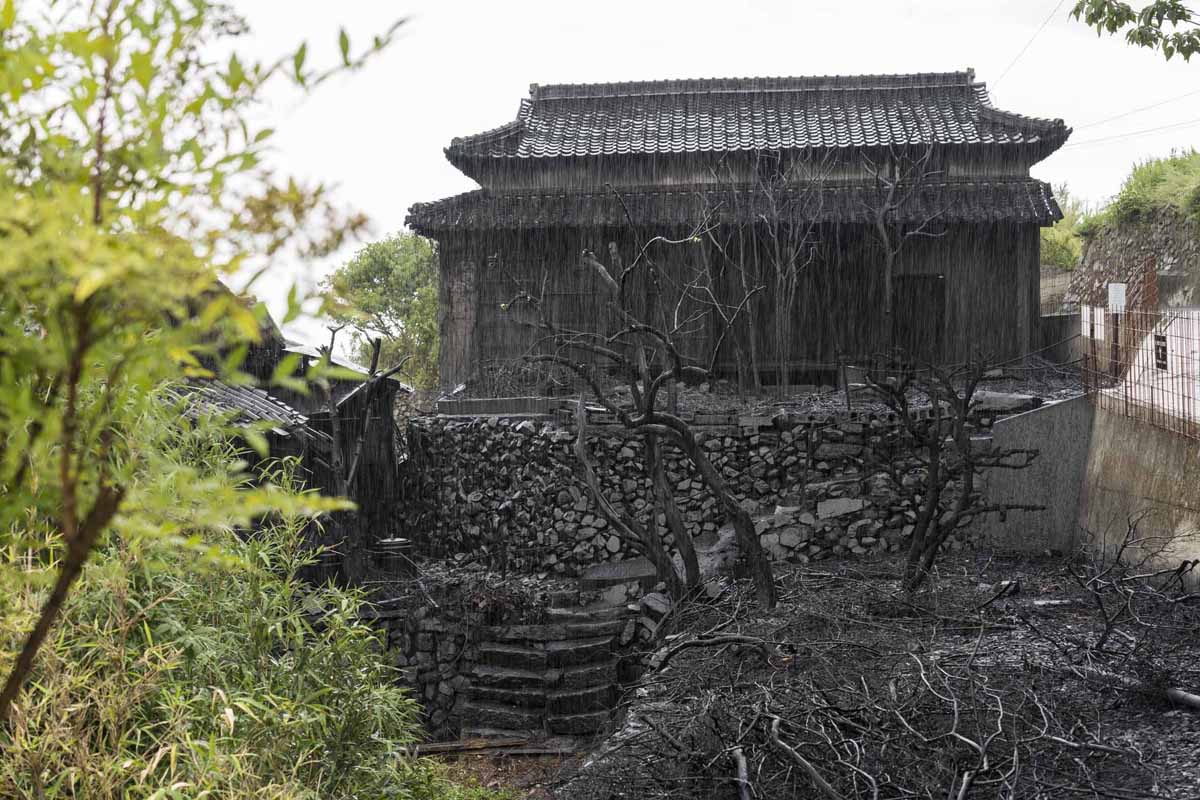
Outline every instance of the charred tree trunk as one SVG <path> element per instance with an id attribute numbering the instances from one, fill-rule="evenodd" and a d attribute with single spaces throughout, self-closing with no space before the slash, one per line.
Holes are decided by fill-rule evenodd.
<path id="1" fill-rule="evenodd" d="M 689 426 L 679 418 L 668 415 L 656 415 L 655 422 L 660 423 L 662 432 L 667 433 L 685 453 L 697 468 L 703 480 L 733 524 L 741 552 L 745 559 L 755 585 L 757 600 L 762 607 L 768 609 L 774 608 L 777 602 L 777 594 L 770 562 L 762 548 L 749 513 L 742 507 L 733 493 L 700 446 Z M 656 428 L 660 426 L 654 425 L 646 428 Z"/>
<path id="2" fill-rule="evenodd" d="M 663 510 L 667 528 L 671 534 L 684 566 L 684 577 L 685 589 L 689 590 L 699 585 L 701 579 L 698 560 L 692 539 L 686 530 L 665 471 L 661 444 L 656 434 L 647 434 L 645 438 L 646 465 L 651 478 L 658 506 Z M 657 520 L 651 519 L 651 525 L 657 525 Z"/>
<path id="3" fill-rule="evenodd" d="M 654 566 L 659 581 L 664 582 L 672 598 L 683 598 L 685 590 L 675 566 L 662 540 L 658 535 L 653 520 L 649 526 L 643 526 L 631 517 L 620 512 L 607 497 L 600 483 L 586 446 L 586 409 L 581 398 L 576 413 L 576 426 L 577 432 L 574 448 L 586 484 L 602 515 L 620 537 L 648 558 Z"/>

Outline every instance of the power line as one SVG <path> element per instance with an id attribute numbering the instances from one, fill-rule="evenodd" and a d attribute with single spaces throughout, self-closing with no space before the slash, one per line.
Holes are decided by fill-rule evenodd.
<path id="1" fill-rule="evenodd" d="M 1189 92 L 1148 105 L 1132 109 L 1128 111 L 1109 117 L 1079 126 L 1076 130 L 1080 130 L 1100 125 L 1130 116 L 1134 114 L 1153 109 L 1195 95 L 1200 94 L 1200 90 L 1194 90 Z"/>
<path id="2" fill-rule="evenodd" d="M 1053 9 L 1035 32 L 999 76 L 992 84 L 993 89 L 997 87 L 1000 82 L 1008 73 L 1017 62 L 1025 53 L 1034 41 L 1046 27 L 1058 11 L 1065 0 L 1058 0 Z"/>
<path id="3" fill-rule="evenodd" d="M 1104 137 L 1077 142 L 1066 143 L 1063 147 L 1063 149 L 1129 138 L 1155 132 L 1179 128 L 1200 124 L 1200 118 L 1184 121 L 1166 125 Z"/>

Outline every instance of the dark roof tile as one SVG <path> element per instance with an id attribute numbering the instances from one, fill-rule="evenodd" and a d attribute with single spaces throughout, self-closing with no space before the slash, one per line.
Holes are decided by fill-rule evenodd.
<path id="1" fill-rule="evenodd" d="M 689 226 L 699 224 L 709 213 L 712 223 L 753 219 L 764 195 L 751 189 L 676 190 L 655 188 L 621 189 L 620 199 L 610 191 L 577 192 L 561 191 L 494 192 L 478 190 L 431 203 L 418 203 L 411 208 L 406 223 L 420 233 L 431 235 L 450 229 L 532 229 L 565 226 L 590 227 L 618 227 L 627 224 L 622 202 L 641 226 Z M 1029 178 L 1013 179 L 963 180 L 928 183 L 918 188 L 898 214 L 897 222 L 921 222 L 935 216 L 941 222 L 1008 222 L 1047 225 L 1062 217 L 1048 184 Z M 871 210 L 880 206 L 880 189 L 875 183 L 825 183 L 819 192 L 796 189 L 781 201 L 797 219 L 818 218 L 828 222 L 869 223 Z"/>
<path id="2" fill-rule="evenodd" d="M 1039 159 L 1060 146 L 1071 132 L 1061 120 L 1036 119 L 992 108 L 985 86 L 967 72 L 872 76 L 723 79 L 542 86 L 533 85 L 529 98 L 522 100 L 516 120 L 481 134 L 453 139 L 446 155 L 460 168 L 478 159 L 505 158 L 531 159 L 653 153 L 707 152 L 731 150 L 878 147 L 918 144 L 985 144 L 1031 146 Z"/>

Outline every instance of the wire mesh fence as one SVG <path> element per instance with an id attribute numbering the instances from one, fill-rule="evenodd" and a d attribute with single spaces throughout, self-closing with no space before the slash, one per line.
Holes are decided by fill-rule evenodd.
<path id="1" fill-rule="evenodd" d="M 1099 408 L 1131 417 L 1184 436 L 1200 439 L 1200 309 L 1160 309 L 1146 301 L 1133 310 L 1116 311 L 1100 306 L 1084 306 L 1081 310 L 1081 323 L 1084 340 L 1083 375 L 1085 388 Z"/>

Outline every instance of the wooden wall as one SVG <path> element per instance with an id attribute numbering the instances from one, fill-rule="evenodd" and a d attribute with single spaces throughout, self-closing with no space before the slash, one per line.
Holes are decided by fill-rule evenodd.
<path id="1" fill-rule="evenodd" d="M 531 325 L 537 314 L 515 300 L 521 291 L 544 298 L 544 307 L 556 326 L 584 331 L 613 330 L 617 321 L 606 316 L 603 285 L 579 263 L 584 248 L 609 263 L 608 242 L 615 242 L 627 263 L 651 234 L 597 229 L 558 230 L 477 232 L 442 242 L 441 382 L 445 390 L 471 379 L 481 391 L 505 394 L 544 391 L 541 377 L 522 371 L 522 356 L 546 345 Z M 1000 361 L 1031 351 L 1036 340 L 1039 242 L 1036 225 L 949 225 L 935 237 L 909 239 L 896 264 L 896 276 L 944 274 L 944 309 L 939 332 L 942 362 L 958 362 L 977 352 Z M 882 253 L 861 226 L 832 226 L 819 232 L 816 258 L 801 272 L 790 336 L 790 369 L 833 370 L 840 362 L 878 355 L 892 345 L 896 324 L 883 313 Z M 754 311 L 725 339 L 715 363 L 726 374 L 733 374 L 738 360 L 748 358 L 751 321 L 760 367 L 772 371 L 780 346 L 774 331 L 774 294 L 762 241 L 723 239 L 720 250 L 706 242 L 675 246 L 656 245 L 651 251 L 663 277 L 663 305 L 672 325 L 704 312 L 682 330 L 676 340 L 685 354 L 707 367 L 723 327 L 718 316 L 691 299 L 680 303 L 681 286 L 701 274 L 711 275 L 714 292 L 731 306 L 742 296 L 737 268 L 746 268 L 749 283 L 766 282 L 767 290 L 756 296 Z M 894 316 L 913 315 L 912 325 L 934 325 L 929 309 L 896 307 Z M 649 288 L 642 270 L 629 285 L 630 297 L 644 298 Z M 666 237 L 686 233 L 656 231 Z"/>

